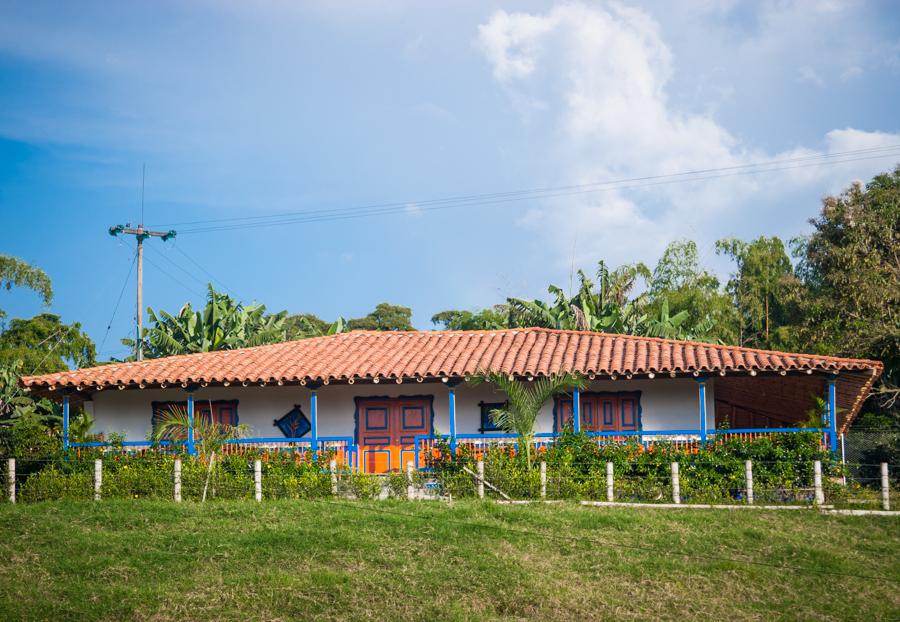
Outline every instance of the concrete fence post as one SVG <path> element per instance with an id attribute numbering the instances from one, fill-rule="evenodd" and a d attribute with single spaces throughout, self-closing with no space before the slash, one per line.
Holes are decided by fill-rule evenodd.
<path id="1" fill-rule="evenodd" d="M 477 494 L 479 499 L 483 499 L 485 494 L 484 479 L 484 461 L 479 459 L 476 464 L 477 480 Z"/>
<path id="2" fill-rule="evenodd" d="M 261 460 L 254 460 L 254 473 L 255 495 L 255 499 L 258 503 L 262 501 L 262 481 L 261 464 Z"/>
<path id="3" fill-rule="evenodd" d="M 673 462 L 671 465 L 672 489 L 672 495 L 673 503 L 677 504 L 681 503 L 680 487 L 679 466 L 679 462 Z"/>
<path id="4" fill-rule="evenodd" d="M 814 463 L 814 480 L 815 502 L 818 506 L 824 504 L 824 494 L 822 484 L 822 467 L 820 461 L 816 460 Z"/>
<path id="5" fill-rule="evenodd" d="M 102 481 L 102 459 L 96 459 L 94 466 L 94 501 L 100 501 L 101 497 Z"/>
<path id="6" fill-rule="evenodd" d="M 173 468 L 174 492 L 174 501 L 180 503 L 182 500 L 182 464 L 180 458 L 175 458 Z"/>
<path id="7" fill-rule="evenodd" d="M 890 501 L 889 494 L 890 496 L 889 484 L 888 463 L 881 463 L 881 486 L 882 508 L 887 511 L 890 510 Z"/>
<path id="8" fill-rule="evenodd" d="M 752 460 L 746 460 L 745 463 L 746 498 L 746 500 L 749 505 L 753 505 L 754 501 L 753 479 Z"/>
<path id="9" fill-rule="evenodd" d="M 407 492 L 407 499 L 412 501 L 415 497 L 414 476 L 414 466 L 413 461 L 407 461 L 406 466 Z"/>
<path id="10" fill-rule="evenodd" d="M 15 459 L 11 457 L 8 461 L 8 487 L 9 501 L 14 504 L 16 503 L 16 472 Z"/>
<path id="11" fill-rule="evenodd" d="M 540 493 L 541 499 L 546 499 L 547 495 L 547 466 L 545 461 L 540 462 Z"/>
<path id="12" fill-rule="evenodd" d="M 336 459 L 332 458 L 329 463 L 330 478 L 331 484 L 331 492 L 333 496 L 337 496 L 338 490 L 337 466 Z"/>
<path id="13" fill-rule="evenodd" d="M 606 475 L 607 497 L 608 502 L 614 502 L 614 467 L 612 462 L 606 462 Z"/>

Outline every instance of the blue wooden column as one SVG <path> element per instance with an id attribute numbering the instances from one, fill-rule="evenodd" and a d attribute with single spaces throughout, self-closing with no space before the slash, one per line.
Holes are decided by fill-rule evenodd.
<path id="1" fill-rule="evenodd" d="M 188 387 L 187 392 L 187 407 L 188 419 L 187 442 L 187 450 L 189 455 L 196 455 L 195 441 L 194 436 L 194 402 L 193 389 Z"/>
<path id="2" fill-rule="evenodd" d="M 69 396 L 66 392 L 63 396 L 63 402 L 62 406 L 63 412 L 63 440 L 64 450 L 68 451 L 70 443 L 69 438 L 70 416 L 70 411 Z"/>
<path id="3" fill-rule="evenodd" d="M 574 388 L 572 393 L 573 397 L 573 404 L 572 408 L 573 418 L 573 431 L 576 433 L 580 432 L 581 428 L 581 418 L 580 414 L 581 410 L 580 405 L 580 391 L 578 388 Z"/>
<path id="4" fill-rule="evenodd" d="M 456 437 L 457 433 L 456 420 L 456 410 L 455 387 L 455 383 L 448 383 L 448 393 L 449 423 L 450 445 L 451 451 L 455 452 L 456 446 Z"/>
<path id="5" fill-rule="evenodd" d="M 827 404 L 830 444 L 830 448 L 832 452 L 836 453 L 838 440 L 837 433 L 837 415 L 836 392 L 836 381 L 831 379 L 828 383 L 828 393 Z"/>
<path id="6" fill-rule="evenodd" d="M 317 460 L 318 438 L 318 427 L 317 422 L 318 418 L 317 409 L 318 408 L 317 391 L 318 385 L 312 385 L 310 393 L 310 421 L 311 425 L 310 434 L 311 442 L 310 447 L 312 454 L 312 459 Z"/>
<path id="7" fill-rule="evenodd" d="M 706 400 L 706 378 L 701 378 L 697 379 L 698 385 L 699 408 L 700 428 L 700 437 L 701 443 L 705 443 L 707 440 L 707 423 Z"/>

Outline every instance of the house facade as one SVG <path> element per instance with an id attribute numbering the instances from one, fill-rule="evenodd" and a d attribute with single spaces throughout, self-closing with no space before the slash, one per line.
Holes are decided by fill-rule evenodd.
<path id="1" fill-rule="evenodd" d="M 419 454 L 440 434 L 456 443 L 488 444 L 512 441 L 491 421 L 490 410 L 503 406 L 507 397 L 490 384 L 474 384 L 469 381 L 484 370 L 505 373 L 523 382 L 552 373 L 571 371 L 585 376 L 585 387 L 558 396 L 544 406 L 536 423 L 537 435 L 547 443 L 566 426 L 595 435 L 599 442 L 636 438 L 645 442 L 662 439 L 704 441 L 727 428 L 733 433 L 793 431 L 808 420 L 819 396 L 828 406 L 820 427 L 824 441 L 834 446 L 839 433 L 848 427 L 882 368 L 874 361 L 772 352 L 700 343 L 585 332 L 531 328 L 490 331 L 356 332 L 237 350 L 187 355 L 21 378 L 24 389 L 62 401 L 67 412 L 77 405 L 93 416 L 97 432 L 123 434 L 129 446 L 146 445 L 157 419 L 173 406 L 192 410 L 195 416 L 249 427 L 251 437 L 239 444 L 283 450 L 303 449 L 337 451 L 348 464 L 365 471 L 397 469 L 409 462 L 421 465 Z"/>

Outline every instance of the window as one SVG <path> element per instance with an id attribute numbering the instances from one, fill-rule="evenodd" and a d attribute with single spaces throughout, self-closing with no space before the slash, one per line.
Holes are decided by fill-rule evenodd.
<path id="1" fill-rule="evenodd" d="M 238 400 L 194 400 L 194 418 L 201 418 L 207 422 L 211 420 L 223 425 L 237 426 L 239 421 L 238 412 Z M 152 405 L 152 425 L 155 430 L 162 419 L 170 413 L 187 414 L 187 401 L 167 401 L 161 402 L 153 401 Z"/>
<path id="2" fill-rule="evenodd" d="M 273 422 L 279 429 L 286 438 L 299 438 L 309 433 L 311 429 L 311 424 L 309 420 L 303 413 L 300 405 L 294 405 L 293 409 L 280 418 Z"/>
<path id="3" fill-rule="evenodd" d="M 478 431 L 482 433 L 489 432 L 502 432 L 503 430 L 494 423 L 491 417 L 491 411 L 497 409 L 503 409 L 507 407 L 508 402 L 495 402 L 493 403 L 479 402 L 479 405 L 481 413 L 481 426 Z"/>

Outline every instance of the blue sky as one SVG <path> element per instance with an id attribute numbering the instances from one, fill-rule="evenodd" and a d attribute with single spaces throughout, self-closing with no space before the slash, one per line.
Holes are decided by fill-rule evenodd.
<path id="1" fill-rule="evenodd" d="M 57 290 L 52 310 L 83 325 L 100 344 L 128 274 L 134 244 L 108 236 L 109 225 L 140 220 L 142 165 L 146 164 L 145 223 L 181 231 L 175 242 L 148 241 L 145 304 L 175 311 L 184 301 L 200 302 L 209 274 L 242 299 L 263 301 L 272 309 L 350 317 L 364 314 L 382 300 L 412 306 L 416 326 L 430 329 L 430 314 L 443 309 L 484 307 L 510 296 L 543 296 L 547 283 L 567 284 L 572 265 L 592 271 L 596 260 L 654 262 L 668 241 L 686 236 L 697 240 L 705 263 L 725 277 L 728 267 L 711 249 L 720 236 L 802 235 L 822 196 L 895 165 L 900 156 L 860 159 L 835 154 L 900 144 L 900 13 L 895 2 L 784 1 L 747 3 L 709 0 L 694 3 L 320 2 L 0 3 L 0 251 L 22 257 L 48 271 Z M 423 207 L 429 199 L 591 183 L 800 158 L 816 166 L 572 194 L 432 210 Z M 387 215 L 191 233 L 203 221 L 362 206 L 394 202 L 401 207 Z M 129 334 L 134 311 L 133 273 L 100 355 L 124 355 L 118 339 Z M 0 291 L 0 305 L 14 317 L 42 311 L 36 295 Z"/>

